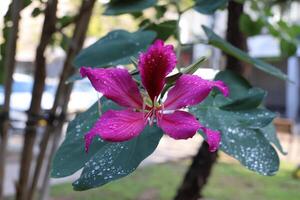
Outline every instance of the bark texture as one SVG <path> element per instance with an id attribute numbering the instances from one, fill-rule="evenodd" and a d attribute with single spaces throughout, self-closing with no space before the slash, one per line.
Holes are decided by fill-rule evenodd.
<path id="1" fill-rule="evenodd" d="M 44 54 L 46 48 L 50 42 L 53 34 L 56 29 L 55 27 L 57 19 L 56 15 L 58 0 L 49 0 L 46 6 L 44 22 L 43 26 L 42 31 L 41 39 L 36 51 L 36 55 L 34 67 L 35 67 L 34 81 L 32 94 L 32 98 L 29 110 L 28 111 L 28 119 L 26 128 L 21 160 L 19 180 L 17 185 L 17 189 L 16 200 L 26 200 L 28 188 L 28 183 L 33 155 L 33 149 L 35 141 L 36 135 L 36 129 L 38 125 L 38 122 L 41 118 L 41 103 L 42 95 L 44 90 L 46 74 L 46 60 Z"/>

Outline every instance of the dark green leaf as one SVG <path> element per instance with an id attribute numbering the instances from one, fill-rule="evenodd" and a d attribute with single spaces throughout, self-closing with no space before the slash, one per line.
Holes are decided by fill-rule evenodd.
<path id="1" fill-rule="evenodd" d="M 205 26 L 202 26 L 208 38 L 208 43 L 222 50 L 226 53 L 238 59 L 251 64 L 257 68 L 265 72 L 283 80 L 287 80 L 287 75 L 285 74 L 279 69 L 259 59 L 253 58 L 248 55 L 248 54 L 237 48 L 232 45 L 214 33 L 212 30 Z"/>
<path id="2" fill-rule="evenodd" d="M 73 22 L 74 22 L 75 18 L 75 16 L 70 16 L 66 15 L 58 19 L 58 23 L 60 28 L 63 28 L 69 25 Z"/>
<path id="3" fill-rule="evenodd" d="M 281 53 L 282 55 L 287 57 L 292 56 L 297 52 L 297 45 L 292 42 L 290 42 L 284 39 L 281 39 L 280 41 L 280 45 Z"/>
<path id="4" fill-rule="evenodd" d="M 51 176 L 55 178 L 65 177 L 71 175 L 83 167 L 86 162 L 90 160 L 97 151 L 107 144 L 107 143 L 102 140 L 98 139 L 94 139 L 91 145 L 88 153 L 85 152 L 85 146 L 84 135 L 93 125 L 99 117 L 98 103 L 97 102 L 92 106 L 85 112 L 78 114 L 75 119 L 70 122 L 68 126 L 65 140 L 59 148 L 54 158 L 51 172 Z M 116 104 L 109 100 L 102 98 L 101 102 L 102 113 L 109 109 L 120 109 Z"/>
<path id="5" fill-rule="evenodd" d="M 258 107 L 266 96 L 266 92 L 263 90 L 259 88 L 251 88 L 253 89 L 249 89 L 247 94 L 245 96 L 237 98 L 230 102 L 228 102 L 220 107 L 221 109 L 228 110 L 238 110 L 249 109 Z"/>
<path id="6" fill-rule="evenodd" d="M 114 65 L 125 64 L 130 64 L 130 56 L 135 56 L 141 51 L 147 48 L 151 43 L 154 39 L 156 35 L 154 31 L 139 31 L 132 33 L 122 30 L 117 30 L 109 33 L 98 41 L 87 48 L 82 50 L 76 57 L 74 63 L 76 67 L 86 66 L 101 67 L 106 67 Z"/>
<path id="7" fill-rule="evenodd" d="M 226 5 L 229 0 L 195 0 L 195 4 L 196 3 L 194 7 L 195 10 L 203 14 L 207 14 L 209 15 L 214 13 L 217 9 L 221 9 L 225 8 Z"/>
<path id="8" fill-rule="evenodd" d="M 156 18 L 158 19 L 162 18 L 167 10 L 166 5 L 157 5 L 154 7 L 156 11 Z"/>
<path id="9" fill-rule="evenodd" d="M 156 32 L 157 33 L 157 37 L 155 38 L 159 39 L 166 40 L 171 36 L 176 34 L 177 26 L 177 21 L 175 20 L 170 20 L 158 24 L 154 23 L 150 23 L 143 28 L 146 30 L 151 30 Z"/>
<path id="10" fill-rule="evenodd" d="M 248 36 L 252 36 L 260 34 L 261 31 L 264 25 L 262 21 L 260 20 L 255 21 L 251 19 L 251 17 L 247 14 L 243 13 L 239 19 L 239 26 L 241 31 Z"/>
<path id="11" fill-rule="evenodd" d="M 221 150 L 240 161 L 243 165 L 252 170 L 264 175 L 273 175 L 278 170 L 279 164 L 278 156 L 274 148 L 272 147 L 258 128 L 262 128 L 272 121 L 272 118 L 268 115 L 265 119 L 264 114 L 266 110 L 252 109 L 248 111 L 244 110 L 239 112 L 233 111 L 225 111 L 220 109 L 212 104 L 208 106 L 207 104 L 205 105 L 200 105 L 191 109 L 191 111 L 199 120 L 202 124 L 212 129 L 221 131 L 222 135 L 222 142 L 220 148 Z M 207 99 L 212 103 L 214 99 Z"/>
<path id="12" fill-rule="evenodd" d="M 85 190 L 103 185 L 109 182 L 126 176 L 134 171 L 142 161 L 152 153 L 156 148 L 163 134 L 160 128 L 154 127 L 148 127 L 143 131 L 140 136 L 127 142 L 119 143 L 111 143 L 99 149 L 97 153 L 86 163 L 82 173 L 79 179 L 73 183 L 74 190 Z"/>
<path id="13" fill-rule="evenodd" d="M 90 109 L 76 116 L 74 120 L 69 123 L 65 140 L 59 148 L 54 158 L 51 172 L 51 176 L 55 178 L 65 177 L 71 175 L 82 168 L 84 168 L 80 178 L 75 182 L 73 184 L 75 190 L 84 190 L 99 186 L 127 175 L 135 170 L 141 162 L 155 150 L 163 134 L 162 130 L 156 127 L 148 127 L 137 137 L 127 142 L 117 143 L 106 142 L 99 138 L 94 139 L 87 154 L 85 150 L 84 134 L 90 129 L 99 117 L 98 108 L 98 103 L 95 103 Z M 111 101 L 102 97 L 101 102 L 102 113 L 110 109 L 118 110 L 120 107 Z"/>
<path id="14" fill-rule="evenodd" d="M 118 15 L 122 14 L 129 13 L 139 12 L 145 9 L 156 5 L 156 0 L 113 0 L 115 1 L 110 1 L 107 5 L 106 3 L 106 8 L 104 14 L 105 15 Z"/>
<path id="15" fill-rule="evenodd" d="M 202 124 L 212 129 L 221 131 L 222 135 L 222 141 L 220 149 L 231 156 L 235 158 L 248 168 L 261 174 L 268 175 L 273 175 L 278 169 L 279 165 L 279 161 L 277 153 L 270 143 L 276 144 L 276 145 L 280 150 L 280 145 L 274 132 L 267 132 L 266 129 L 270 124 L 276 115 L 266 109 L 260 107 L 261 102 L 266 93 L 263 90 L 251 87 L 251 85 L 243 78 L 229 71 L 225 71 L 217 74 L 216 79 L 224 81 L 233 92 L 228 99 L 219 94 L 214 97 L 211 96 L 198 106 L 191 109 L 191 111 L 199 120 Z"/>
<path id="16" fill-rule="evenodd" d="M 31 14 L 32 17 L 36 17 L 42 13 L 44 11 L 42 10 L 41 9 L 37 7 L 36 9 L 35 7 Z"/>
<path id="17" fill-rule="evenodd" d="M 229 70 L 225 70 L 220 72 L 216 75 L 215 80 L 221 80 L 227 84 L 225 85 L 228 85 L 230 89 L 230 91 L 229 95 L 230 99 L 237 99 L 242 98 L 248 94 L 248 90 L 252 87 L 250 83 L 244 78 Z"/>

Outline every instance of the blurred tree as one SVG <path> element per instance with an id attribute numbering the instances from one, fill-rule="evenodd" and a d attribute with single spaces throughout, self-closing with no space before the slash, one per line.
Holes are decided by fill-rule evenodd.
<path id="1" fill-rule="evenodd" d="M 4 18 L 4 25 L 3 34 L 4 40 L 0 47 L 1 48 L 0 71 L 0 82 L 2 83 L 4 78 L 4 104 L 1 108 L 0 121 L 0 136 L 1 140 L 0 149 L 0 200 L 4 199 L 3 198 L 4 180 L 6 157 L 6 151 L 8 138 L 9 120 L 9 116 L 10 100 L 13 80 L 12 77 L 15 67 L 15 61 L 16 49 L 18 37 L 20 14 L 21 10 L 28 5 L 32 1 L 27 1 L 25 2 L 17 0 L 13 0 Z"/>
<path id="2" fill-rule="evenodd" d="M 32 97 L 30 107 L 28 111 L 28 118 L 25 131 L 24 141 L 22 153 L 21 158 L 21 163 L 20 167 L 19 180 L 17 185 L 17 189 L 16 200 L 26 200 L 28 190 L 28 186 L 30 174 L 30 170 L 33 158 L 33 149 L 36 136 L 36 130 L 39 125 L 40 120 L 44 120 L 41 114 L 41 101 L 44 89 L 45 84 L 46 72 L 46 59 L 44 54 L 47 46 L 50 44 L 53 35 L 56 30 L 57 15 L 56 17 L 58 0 L 49 0 L 46 5 L 44 22 L 41 35 L 40 42 L 36 50 L 36 54 L 34 66 L 35 71 L 34 76 L 34 81 L 32 93 Z"/>
<path id="3" fill-rule="evenodd" d="M 75 69 L 72 64 L 72 62 L 75 56 L 81 49 L 88 29 L 89 23 L 96 0 L 83 0 L 82 4 L 75 23 L 75 27 L 72 38 L 69 43 L 67 50 L 67 55 L 65 59 L 57 91 L 56 90 L 55 100 L 52 108 L 49 115 L 48 123 L 42 138 L 40 145 L 40 150 L 34 172 L 27 200 L 31 200 L 34 199 L 34 195 L 40 175 L 41 169 L 44 162 L 46 167 L 46 174 L 42 177 L 43 183 L 41 188 L 40 199 L 46 199 L 48 192 L 49 179 L 49 175 L 50 167 L 53 155 L 57 148 L 62 130 L 62 128 L 65 122 L 67 114 L 67 108 L 73 84 L 72 83 L 66 84 L 67 78 L 73 75 L 75 71 Z M 51 143 L 50 139 L 52 139 L 52 145 L 50 149 L 50 154 L 45 160 L 45 155 L 48 144 Z"/>

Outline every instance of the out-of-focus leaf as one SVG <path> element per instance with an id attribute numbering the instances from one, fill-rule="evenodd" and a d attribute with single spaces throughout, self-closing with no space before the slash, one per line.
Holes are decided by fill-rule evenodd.
<path id="1" fill-rule="evenodd" d="M 82 50 L 76 57 L 74 61 L 74 65 L 78 68 L 82 66 L 105 67 L 123 64 L 130 64 L 130 56 L 135 56 L 141 51 L 145 50 L 152 42 L 156 36 L 156 33 L 152 31 L 139 31 L 132 33 L 122 30 L 116 30 L 109 33 L 90 46 Z"/>
<path id="2" fill-rule="evenodd" d="M 195 4 L 194 9 L 199 12 L 203 14 L 207 14 L 210 15 L 214 13 L 217 9 L 221 9 L 225 8 L 228 2 L 228 0 L 195 0 Z"/>
<path id="3" fill-rule="evenodd" d="M 115 1 L 110 1 L 107 5 L 106 3 L 106 8 L 103 14 L 106 15 L 118 15 L 128 13 L 140 12 L 145 9 L 150 7 L 155 6 L 155 5 L 157 1 L 155 0 L 113 0 Z"/>
<path id="4" fill-rule="evenodd" d="M 42 11 L 38 6 L 36 9 L 35 7 L 31 14 L 32 17 L 36 17 L 42 13 L 43 13 L 43 9 Z"/>
<path id="5" fill-rule="evenodd" d="M 66 15 L 58 19 L 58 23 L 60 28 L 63 28 L 67 26 L 73 22 L 75 18 L 75 16 L 70 16 Z"/>
<path id="6" fill-rule="evenodd" d="M 165 41 L 166 40 L 171 36 L 176 34 L 177 26 L 177 21 L 175 20 L 170 20 L 158 24 L 154 23 L 151 23 L 144 27 L 145 30 L 151 30 L 156 32 L 157 34 L 157 39 L 161 39 Z"/>
<path id="7" fill-rule="evenodd" d="M 248 36 L 252 36 L 260 34 L 261 31 L 264 25 L 262 21 L 258 19 L 258 20 L 255 21 L 251 19 L 251 17 L 247 14 L 243 13 L 245 14 L 242 14 L 239 20 L 239 26 L 241 31 Z"/>
<path id="8" fill-rule="evenodd" d="M 249 56 L 248 54 L 241 50 L 235 47 L 214 33 L 212 30 L 205 26 L 202 26 L 208 38 L 208 43 L 222 50 L 226 53 L 238 59 L 251 64 L 257 68 L 265 72 L 278 78 L 283 80 L 287 80 L 288 79 L 286 74 L 285 74 L 279 69 L 259 59 L 254 58 Z"/>
<path id="9" fill-rule="evenodd" d="M 297 52 L 297 48 L 296 44 L 295 44 L 292 42 L 290 42 L 284 39 L 281 39 L 280 41 L 280 45 L 281 53 L 282 55 L 288 57 L 293 55 Z"/>
<path id="10" fill-rule="evenodd" d="M 166 6 L 164 5 L 157 5 L 154 7 L 156 11 L 156 13 L 155 17 L 158 19 L 162 18 L 167 10 Z"/>

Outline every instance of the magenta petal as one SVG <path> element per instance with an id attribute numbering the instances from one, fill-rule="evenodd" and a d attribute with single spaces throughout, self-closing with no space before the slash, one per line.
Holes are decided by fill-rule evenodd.
<path id="1" fill-rule="evenodd" d="M 92 129 L 85 135 L 86 143 L 86 148 L 88 149 L 92 139 L 95 135 L 99 135 L 103 140 L 114 142 L 120 142 L 129 140 L 139 135 L 143 130 L 147 124 L 147 122 L 142 112 L 136 112 L 129 110 L 110 110 L 105 112 L 94 125 Z"/>
<path id="2" fill-rule="evenodd" d="M 208 143 L 209 147 L 209 151 L 213 152 L 216 151 L 219 147 L 221 140 L 221 135 L 219 131 L 212 130 L 204 127 L 201 128 L 201 129 L 206 135 L 206 142 Z"/>
<path id="3" fill-rule="evenodd" d="M 114 101 L 120 105 L 125 107 L 136 108 L 142 108 L 143 102 L 141 95 L 139 92 L 138 87 L 126 69 L 118 69 L 114 68 L 108 69 L 104 69 L 96 68 L 94 69 L 86 67 L 81 67 L 80 72 L 83 78 L 87 76 L 96 90 L 101 93 L 106 97 Z"/>
<path id="4" fill-rule="evenodd" d="M 196 133 L 197 131 L 200 127 L 200 125 L 196 118 L 191 114 L 187 112 L 181 111 L 175 111 L 174 113 L 170 114 L 165 114 L 159 115 L 161 116 L 157 118 L 158 124 L 158 125 L 166 134 L 175 139 L 187 139 L 193 137 Z"/>
<path id="5" fill-rule="evenodd" d="M 188 106 L 195 105 L 199 103 L 205 99 L 209 94 L 214 87 L 216 87 L 222 92 L 224 96 L 228 96 L 229 91 L 227 86 L 221 81 L 211 81 L 205 80 L 195 75 L 189 75 L 185 74 L 187 75 L 182 75 L 177 81 L 174 86 L 168 93 L 168 95 L 164 105 L 166 109 L 177 109 L 182 108 Z"/>
<path id="6" fill-rule="evenodd" d="M 162 90 L 165 83 L 165 78 L 175 67 L 177 61 L 173 46 L 171 45 L 164 45 L 164 42 L 162 40 L 158 40 L 151 46 L 150 46 L 147 52 L 140 54 L 139 59 L 138 67 L 140 72 L 142 82 L 148 93 L 151 99 L 154 100 L 154 98 L 159 96 L 159 95 Z"/>

